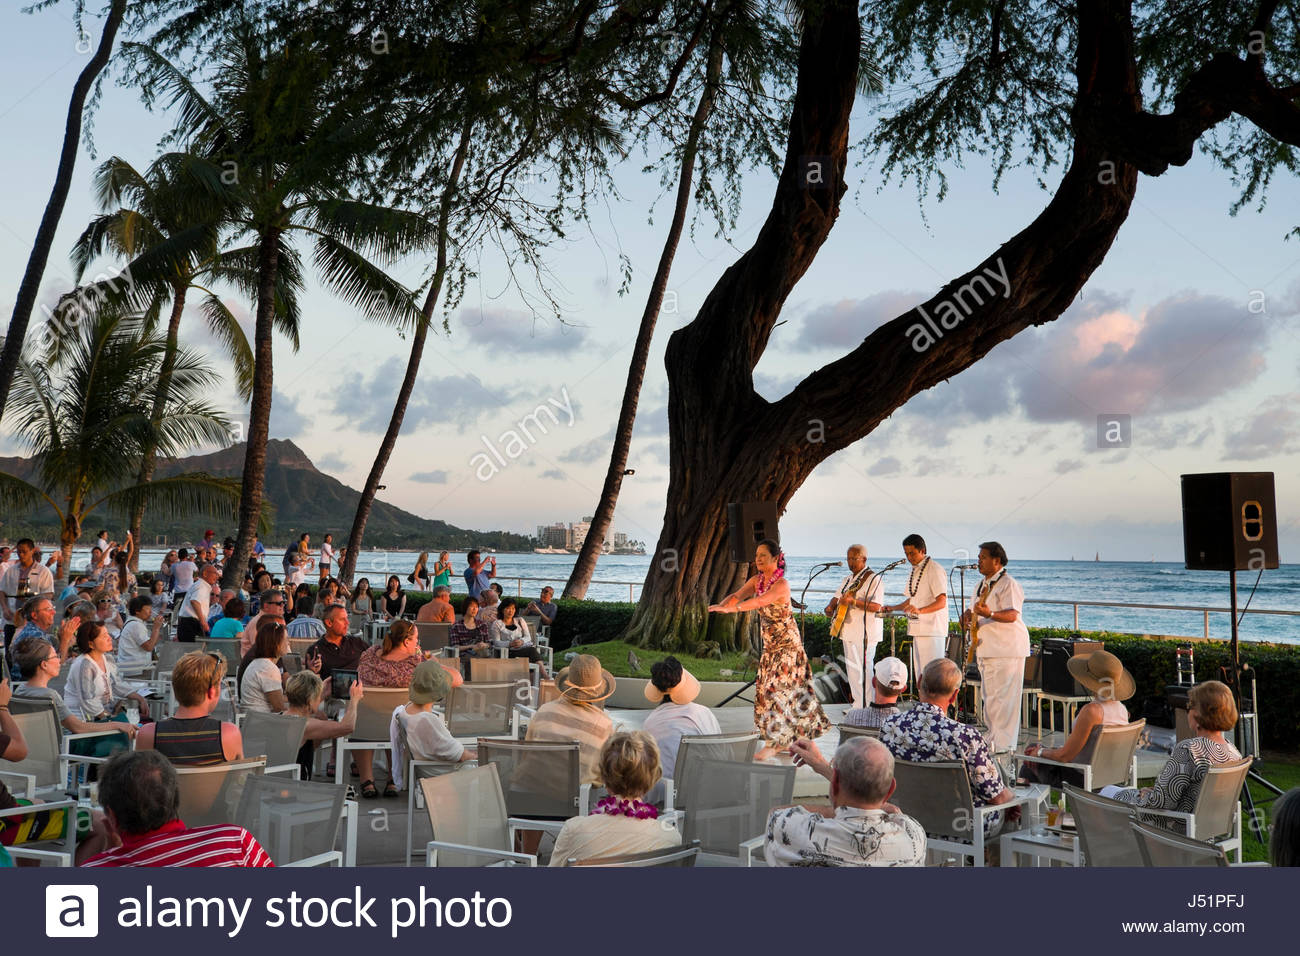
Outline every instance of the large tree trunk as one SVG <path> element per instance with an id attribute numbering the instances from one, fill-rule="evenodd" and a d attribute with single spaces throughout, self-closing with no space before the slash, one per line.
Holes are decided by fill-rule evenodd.
<path id="1" fill-rule="evenodd" d="M 722 68 L 723 50 L 716 34 L 708 56 L 705 86 L 693 117 L 683 151 L 674 214 L 641 319 L 615 432 L 610 461 L 593 520 L 561 597 L 568 599 L 584 599 L 614 515 L 626 466 L 649 351 L 673 262 L 689 207 L 698 141 L 711 113 Z"/>
<path id="2" fill-rule="evenodd" d="M 406 370 L 387 429 L 360 496 L 340 570 L 339 581 L 350 587 L 369 515 L 383 475 L 396 443 L 417 377 L 428 332 L 447 272 L 448 231 L 452 206 L 471 140 L 473 121 L 466 119 L 440 201 L 438 231 L 438 246 L 434 276 L 422 307 L 422 315 L 413 333 L 411 349 Z"/>
<path id="3" fill-rule="evenodd" d="M 151 420 L 156 428 L 160 424 L 168 398 L 178 346 L 178 331 L 183 311 L 188 287 L 178 285 L 173 288 L 173 303 L 168 325 L 166 346 L 158 377 L 153 403 Z M 142 525 L 146 502 L 143 497 L 131 512 L 129 527 L 135 546 L 131 554 L 130 563 L 132 571 L 138 573 L 140 552 L 142 545 Z M 156 468 L 156 446 L 151 440 L 145 446 L 136 483 L 145 484 L 150 482 Z"/>
<path id="4" fill-rule="evenodd" d="M 0 357 L 0 420 L 3 415 L 49 255 L 70 188 L 79 142 L 86 99 L 94 82 L 107 63 L 127 6 L 127 0 L 113 0 L 104 27 L 99 46 L 78 77 L 70 100 L 62 148 L 54 182 L 16 298 L 14 308 Z"/>
<path id="5" fill-rule="evenodd" d="M 234 554 L 223 570 L 222 587 L 237 589 L 241 587 L 262 508 L 264 492 L 265 465 L 273 387 L 272 341 L 280 233 L 272 227 L 261 235 L 259 254 L 259 280 L 254 349 L 254 377 L 246 441 L 246 455 L 243 473 L 236 542 Z"/>
<path id="6" fill-rule="evenodd" d="M 818 463 L 867 434 L 910 397 L 961 371 L 1020 330 L 1057 319 L 1104 257 L 1127 214 L 1136 190 L 1137 170 L 1076 132 L 1073 160 L 1050 204 L 1030 225 L 972 271 L 947 284 L 932 300 L 880 327 L 850 354 L 811 374 L 788 395 L 772 404 L 753 391 L 752 376 L 787 296 L 830 231 L 841 194 L 858 38 L 853 6 L 836 1 L 805 30 L 789 145 L 772 210 L 754 246 L 721 277 L 693 322 L 670 337 L 666 358 L 670 387 L 670 479 L 664 525 L 628 637 L 647 645 L 715 640 L 725 647 L 736 646 L 736 616 L 719 616 L 698 627 L 706 600 L 718 600 L 742 579 L 745 567 L 732 563 L 724 550 L 725 506 L 731 500 L 774 500 L 782 510 Z M 1127 5 L 1116 0 L 1081 5 L 1077 71 L 1080 101 L 1120 118 L 1140 108 Z M 921 349 L 915 331 L 953 302 L 968 303 L 981 300 Z M 833 190 L 802 189 L 797 173 L 815 156 L 832 156 Z M 1005 294 L 971 296 L 973 278 L 994 273 L 1008 276 Z M 865 389 L 857 370 L 868 365 L 878 371 Z"/>

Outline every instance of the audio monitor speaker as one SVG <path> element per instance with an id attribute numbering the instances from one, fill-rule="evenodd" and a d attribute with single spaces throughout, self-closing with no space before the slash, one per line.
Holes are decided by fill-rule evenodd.
<path id="1" fill-rule="evenodd" d="M 752 561 L 756 544 L 766 538 L 779 541 L 777 504 L 773 501 L 759 502 L 729 503 L 727 509 L 731 560 L 737 563 L 748 563 Z"/>
<path id="2" fill-rule="evenodd" d="M 1181 475 L 1185 564 L 1187 569 L 1218 571 L 1276 569 L 1279 565 L 1277 522 L 1273 472 L 1195 474 Z"/>

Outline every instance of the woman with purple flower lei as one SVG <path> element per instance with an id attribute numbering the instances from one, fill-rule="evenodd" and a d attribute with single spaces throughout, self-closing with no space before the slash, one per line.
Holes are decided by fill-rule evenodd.
<path id="1" fill-rule="evenodd" d="M 797 738 L 815 739 L 830 730 L 830 723 L 817 700 L 805 651 L 792 613 L 790 587 L 784 576 L 785 560 L 776 542 L 766 538 L 757 545 L 753 564 L 757 572 L 738 590 L 709 608 L 710 612 L 729 613 L 758 610 L 763 646 L 756 683 L 755 724 L 764 745 L 754 757 L 758 760 L 767 759 L 786 749 Z"/>

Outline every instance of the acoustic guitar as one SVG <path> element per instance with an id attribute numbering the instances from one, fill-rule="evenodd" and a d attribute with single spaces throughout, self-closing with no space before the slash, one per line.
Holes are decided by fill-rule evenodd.
<path id="1" fill-rule="evenodd" d="M 853 596 L 860 587 L 866 576 L 872 573 L 869 567 L 864 567 L 849 583 L 845 588 L 837 606 L 834 619 L 831 624 L 829 631 L 831 637 L 835 639 L 839 636 L 850 609 Z"/>

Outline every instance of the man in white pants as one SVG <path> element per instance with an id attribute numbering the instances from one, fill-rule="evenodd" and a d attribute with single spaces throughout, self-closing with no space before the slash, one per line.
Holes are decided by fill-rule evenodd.
<path id="1" fill-rule="evenodd" d="M 903 603 L 885 608 L 886 611 L 900 611 L 909 616 L 908 633 L 913 643 L 913 674 L 921 674 L 928 663 L 945 655 L 949 618 L 947 608 L 947 583 L 943 567 L 926 553 L 926 543 L 919 534 L 910 534 L 902 541 L 906 560 L 911 566 Z"/>
<path id="2" fill-rule="evenodd" d="M 976 652 L 990 749 L 995 753 L 1014 750 L 1018 742 L 1025 658 L 1030 655 L 1030 636 L 1023 619 L 1024 594 L 1021 586 L 1006 572 L 1007 554 L 999 542 L 991 541 L 980 544 L 978 567 L 983 578 L 971 599 L 971 606 L 963 615 L 963 625 L 969 626 L 972 614 L 977 618 L 977 642 Z"/>
<path id="3" fill-rule="evenodd" d="M 864 674 L 870 672 L 883 632 L 883 622 L 875 614 L 880 610 L 883 596 L 883 583 L 879 575 L 867 569 L 867 550 L 862 544 L 853 544 L 848 549 L 846 562 L 849 571 L 825 610 L 828 617 L 833 617 L 842 603 L 849 606 L 838 637 L 843 642 L 847 669 L 846 678 L 850 686 L 854 708 L 864 708 Z"/>

